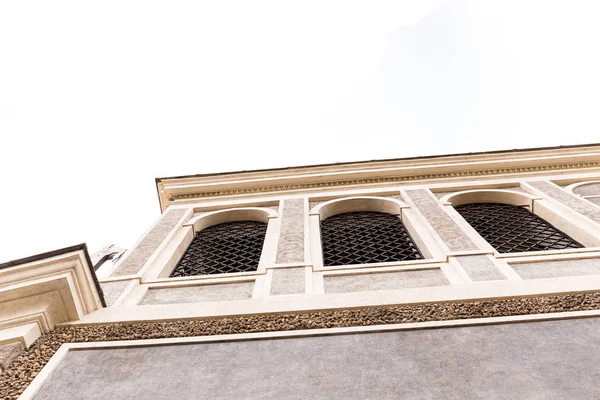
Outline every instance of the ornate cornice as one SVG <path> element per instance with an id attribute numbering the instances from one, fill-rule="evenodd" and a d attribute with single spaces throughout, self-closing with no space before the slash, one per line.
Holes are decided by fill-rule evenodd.
<path id="1" fill-rule="evenodd" d="M 239 188 L 227 190 L 206 192 L 198 192 L 179 194 L 170 194 L 167 199 L 171 201 L 195 198 L 202 198 L 277 192 L 285 191 L 347 186 L 378 184 L 387 183 L 391 184 L 400 183 L 411 181 L 445 179 L 512 174 L 552 171 L 571 169 L 579 169 L 600 167 L 600 161 L 588 162 L 558 164 L 535 166 L 491 169 L 464 171 L 458 171 L 443 173 L 419 174 L 390 177 L 331 181 L 325 182 L 303 183 L 280 185 L 275 185 L 259 187 Z"/>

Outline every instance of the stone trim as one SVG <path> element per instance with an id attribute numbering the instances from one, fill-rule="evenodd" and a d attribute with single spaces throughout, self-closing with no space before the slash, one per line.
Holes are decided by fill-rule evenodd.
<path id="1" fill-rule="evenodd" d="M 146 236 L 142 238 L 140 242 L 124 257 L 123 261 L 118 264 L 115 269 L 110 275 L 111 277 L 120 276 L 125 276 L 139 273 L 142 268 L 155 253 L 158 248 L 177 225 L 182 218 L 189 210 L 182 207 L 182 209 L 169 209 L 164 213 Z"/>
<path id="2" fill-rule="evenodd" d="M 71 326 L 57 329 L 41 337 L 24 353 L 16 357 L 0 377 L 0 398 L 8 400 L 16 400 L 63 343 L 94 342 L 220 335 L 229 334 L 301 330 L 412 323 L 416 322 L 441 321 L 482 318 L 592 310 L 600 310 L 600 292 L 553 296 L 527 297 L 481 301 L 433 303 L 312 312 L 305 312 L 293 314 L 269 314 L 237 317 L 165 322 Z"/>
<path id="3" fill-rule="evenodd" d="M 281 228 L 276 257 L 276 264 L 295 263 L 303 263 L 305 250 L 304 245 L 304 217 L 306 212 L 303 198 L 296 198 L 294 199 L 287 199 L 283 200 L 283 211 L 281 217 Z"/>
<path id="4" fill-rule="evenodd" d="M 597 223 L 600 223 L 600 210 L 592 204 L 573 194 L 548 181 L 529 181 L 528 184 L 551 197 L 557 201 Z"/>
<path id="5" fill-rule="evenodd" d="M 321 188 L 387 183 L 394 184 L 412 181 L 469 177 L 482 177 L 492 175 L 499 175 L 550 171 L 570 169 L 576 169 L 600 167 L 600 161 L 598 162 L 588 162 L 533 166 L 526 167 L 504 168 L 470 171 L 460 171 L 432 174 L 419 174 L 402 176 L 379 178 L 348 180 L 280 185 L 276 185 L 261 187 L 243 188 L 219 191 L 186 193 L 180 194 L 170 194 L 167 201 L 171 201 L 195 198 L 218 197 L 223 196 L 240 195 L 264 193 Z"/>
<path id="6" fill-rule="evenodd" d="M 442 205 L 428 189 L 416 189 L 414 190 L 407 190 L 406 193 L 426 220 L 432 227 L 450 250 L 454 252 L 461 251 L 469 251 L 478 250 L 479 248 L 448 214 L 444 210 Z"/>

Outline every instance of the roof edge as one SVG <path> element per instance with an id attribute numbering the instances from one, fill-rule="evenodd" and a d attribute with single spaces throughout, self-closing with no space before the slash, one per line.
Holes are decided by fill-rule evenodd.
<path id="1" fill-rule="evenodd" d="M 590 143 L 586 144 L 565 145 L 555 146 L 513 149 L 460 153 L 441 154 L 425 156 L 418 156 L 398 158 L 369 160 L 354 161 L 334 163 L 330 163 L 269 168 L 250 170 L 243 170 L 222 172 L 201 174 L 195 174 L 164 177 L 158 177 L 154 179 L 158 190 L 158 184 L 164 180 L 192 178 L 199 177 L 209 177 L 248 173 L 278 171 L 283 171 L 293 169 L 297 169 L 317 167 L 340 166 L 356 164 L 377 163 L 400 161 L 407 161 L 423 159 L 434 159 L 446 157 L 473 156 L 490 154 L 513 153 L 532 151 L 539 151 L 565 149 L 589 147 L 590 146 L 600 146 L 600 143 Z"/>

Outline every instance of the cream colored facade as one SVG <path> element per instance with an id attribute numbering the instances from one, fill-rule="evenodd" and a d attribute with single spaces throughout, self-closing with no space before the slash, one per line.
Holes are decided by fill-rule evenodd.
<path id="1" fill-rule="evenodd" d="M 100 281 L 105 288 L 122 287 L 122 291 L 109 300 L 112 306 L 85 317 L 84 322 L 115 322 L 125 320 L 149 320 L 155 317 L 187 318 L 265 312 L 282 312 L 349 307 L 565 292 L 594 289 L 599 282 L 590 277 L 600 273 L 600 264 L 587 262 L 600 256 L 600 208 L 578 193 L 587 188 L 600 194 L 600 146 L 361 163 L 157 180 L 161 208 L 165 213 L 113 271 L 101 271 Z M 334 214 L 360 210 L 380 211 L 399 215 L 426 258 L 422 260 L 382 264 L 323 267 L 318 221 Z M 583 244 L 583 249 L 500 255 L 453 209 L 453 205 L 476 201 L 496 202 L 527 206 L 534 212 Z M 234 220 L 257 220 L 269 223 L 260 264 L 257 272 L 180 278 L 167 278 L 196 232 L 207 226 Z M 141 303 L 145 305 L 142 310 L 130 307 Z"/>
<path id="2" fill-rule="evenodd" d="M 600 291 L 600 144 L 556 148 L 378 161 L 157 179 L 157 188 L 162 214 L 116 265 L 95 271 L 103 294 L 96 288 L 84 249 L 0 269 L 0 344 L 20 343 L 25 350 L 36 338 L 56 328 L 195 320 L 430 304 L 449 304 L 521 298 L 539 298 Z M 319 222 L 332 215 L 353 211 L 378 211 L 399 216 L 425 258 L 420 260 L 356 265 L 323 266 Z M 268 224 L 259 266 L 255 272 L 168 278 L 197 231 L 228 221 L 259 220 Z M 506 203 L 525 207 L 581 243 L 584 248 L 521 253 L 500 254 L 467 223 L 453 207 L 472 202 Z M 189 341 L 241 340 L 254 336 L 266 337 L 308 335 L 458 325 L 485 324 L 516 320 L 558 319 L 598 315 L 600 311 L 576 309 L 552 313 L 460 319 L 448 318 L 444 321 L 411 320 L 404 324 L 344 327 L 297 332 L 243 333 L 226 337 L 185 339 Z M 107 347 L 98 341 L 73 344 L 65 343 L 28 387 L 20 398 L 33 398 L 68 351 L 80 347 Z M 139 346 L 139 342 L 123 341 L 109 346 Z M 183 339 L 163 339 L 143 343 L 175 343 Z"/>

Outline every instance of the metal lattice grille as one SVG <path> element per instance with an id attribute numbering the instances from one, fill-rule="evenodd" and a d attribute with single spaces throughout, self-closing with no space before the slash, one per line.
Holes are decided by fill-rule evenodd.
<path id="1" fill-rule="evenodd" d="M 454 207 L 468 223 L 489 243 L 500 253 L 506 253 L 551 250 L 559 250 L 569 248 L 579 248 L 583 246 L 547 222 L 523 207 L 505 204 L 489 203 L 474 203 Z"/>
<path id="2" fill-rule="evenodd" d="M 221 224 L 209 227 L 197 233 L 195 237 L 176 267 L 169 276 L 176 277 L 225 273 L 255 271 L 258 266 L 266 232 L 267 224 L 253 221 L 241 221 Z"/>
<path id="3" fill-rule="evenodd" d="M 421 254 L 398 216 L 376 212 L 350 212 L 329 217 L 321 222 L 321 237 L 323 252 L 324 265 L 328 266 L 386 262 L 412 260 L 423 258 Z"/>

